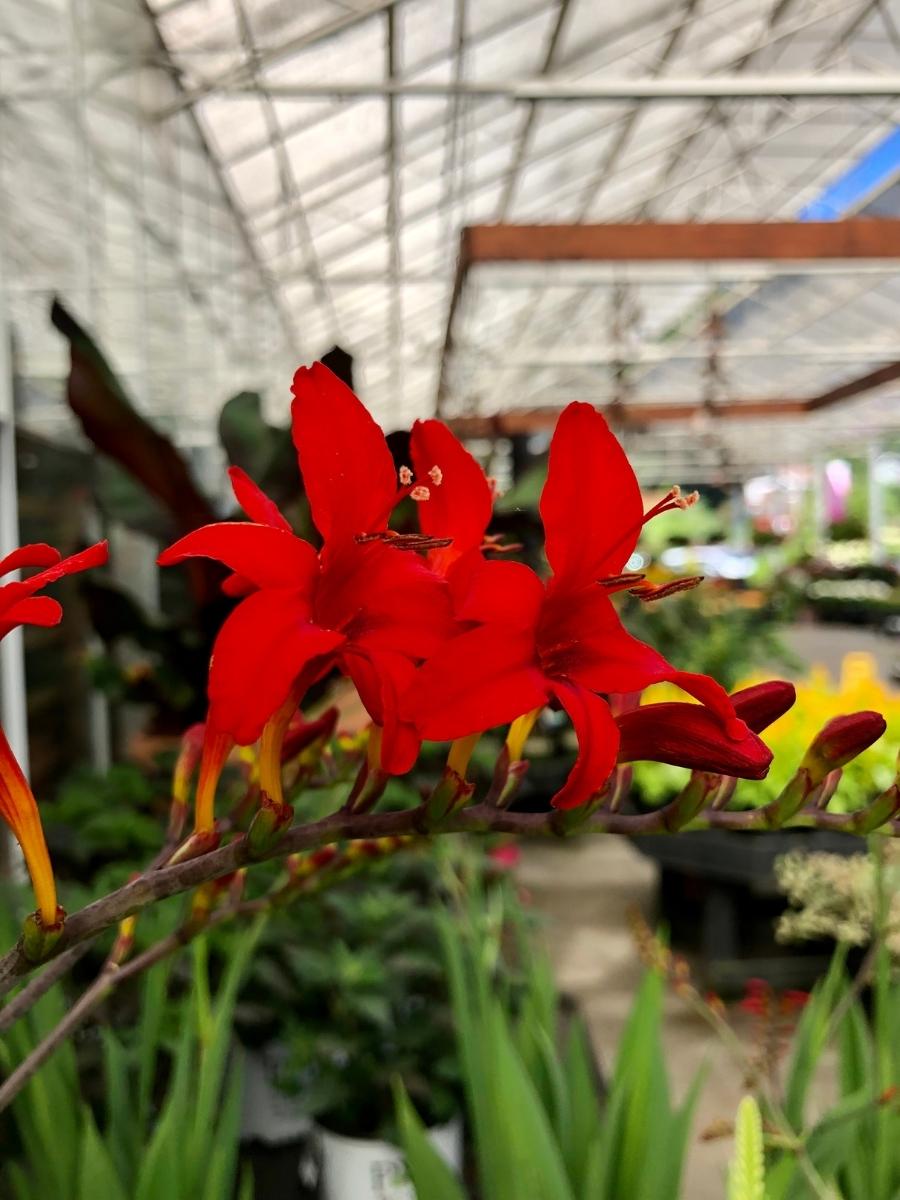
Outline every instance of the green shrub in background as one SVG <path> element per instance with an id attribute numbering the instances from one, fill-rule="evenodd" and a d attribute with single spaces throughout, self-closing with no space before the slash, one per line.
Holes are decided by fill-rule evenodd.
<path id="1" fill-rule="evenodd" d="M 96 1106 L 87 1102 L 73 1042 L 65 1041 L 16 1098 L 5 1117 L 4 1138 L 7 1144 L 0 1169 L 0 1195 L 15 1200 L 226 1200 L 238 1187 L 238 1156 L 242 1085 L 240 1065 L 233 1055 L 232 1025 L 236 996 L 261 932 L 260 922 L 244 930 L 217 986 L 211 991 L 204 939 L 192 942 L 193 960 L 188 992 L 174 997 L 167 962 L 154 967 L 142 978 L 140 1011 L 133 1034 L 124 1038 L 104 1027 L 99 1031 L 102 1050 L 102 1098 Z M 63 993 L 57 988 L 50 991 L 0 1042 L 0 1061 L 5 1073 L 19 1062 L 54 1028 L 66 1011 Z M 253 1180 L 247 1174 L 241 1179 L 238 1200 L 253 1200 Z"/>
<path id="2" fill-rule="evenodd" d="M 297 1107 L 331 1131 L 351 1137 L 396 1138 L 391 1089 L 393 1077 L 401 1077 L 425 1122 L 441 1125 L 460 1110 L 459 1068 L 439 933 L 437 872 L 431 855 L 402 854 L 329 891 L 291 907 L 271 932 L 282 931 L 281 947 L 272 944 L 251 970 L 253 990 L 248 996 L 257 1012 L 261 1000 L 285 1008 L 285 1022 L 271 1031 L 284 1041 L 289 1055 L 278 1084 L 296 1098 Z"/>
<path id="3" fill-rule="evenodd" d="M 784 618 L 768 603 L 741 604 L 741 593 L 730 587 L 718 591 L 714 583 L 707 583 L 703 587 L 667 598 L 665 602 L 647 603 L 631 600 L 626 605 L 623 618 L 630 633 L 649 643 L 684 670 L 712 675 L 729 691 L 752 672 L 761 668 L 795 669 L 800 663 L 788 650 L 781 639 Z"/>

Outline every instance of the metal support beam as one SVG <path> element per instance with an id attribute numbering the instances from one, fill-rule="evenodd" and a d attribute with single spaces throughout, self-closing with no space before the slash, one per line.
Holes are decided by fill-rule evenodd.
<path id="1" fill-rule="evenodd" d="M 810 75 L 730 75 L 699 77 L 667 77 L 658 79 L 602 78 L 586 80 L 531 79 L 515 80 L 416 81 L 396 79 L 349 82 L 310 81 L 300 84 L 267 84 L 272 98 L 297 100 L 346 99 L 358 97 L 441 98 L 459 96 L 482 99 L 504 99 L 514 102 L 600 103 L 707 102 L 712 100 L 893 99 L 900 97 L 900 74 L 849 74 L 825 73 Z M 213 89 L 219 97 L 240 96 L 257 90 L 252 80 L 241 79 L 230 82 L 224 81 Z M 156 115 L 163 120 L 172 113 L 168 108 Z"/>
<path id="2" fill-rule="evenodd" d="M 186 89 L 178 99 L 158 114 L 160 119 L 166 119 L 195 104 L 207 96 L 239 85 L 242 81 L 252 90 L 256 90 L 252 80 L 253 74 L 298 54 L 302 51 L 329 39 L 393 6 L 398 0 L 374 0 L 366 6 L 346 13 L 327 23 L 274 46 L 253 56 L 193 89 Z"/>

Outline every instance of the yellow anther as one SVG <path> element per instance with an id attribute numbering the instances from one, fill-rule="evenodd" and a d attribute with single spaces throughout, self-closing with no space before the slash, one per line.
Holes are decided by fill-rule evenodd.
<path id="1" fill-rule="evenodd" d="M 442 470 L 436 465 L 429 470 L 428 474 L 430 478 L 435 486 L 440 486 L 443 478 Z"/>
<path id="2" fill-rule="evenodd" d="M 413 478 L 413 474 L 410 468 L 404 465 L 399 468 L 399 478 L 401 485 L 406 486 L 412 483 Z"/>
<path id="3" fill-rule="evenodd" d="M 410 495 L 413 500 L 417 502 L 423 502 L 429 500 L 431 495 L 429 487 L 418 485 L 410 491 Z"/>

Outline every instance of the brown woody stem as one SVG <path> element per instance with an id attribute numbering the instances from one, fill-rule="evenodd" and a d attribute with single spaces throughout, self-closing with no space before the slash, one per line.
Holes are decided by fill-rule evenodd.
<path id="1" fill-rule="evenodd" d="M 52 960 L 158 900 L 192 890 L 200 885 L 251 863 L 244 839 L 238 838 L 223 846 L 193 859 L 147 873 L 69 916 Z M 351 839 L 364 839 L 417 834 L 423 813 L 414 809 L 397 812 L 352 813 L 341 810 L 317 821 L 292 827 L 278 844 L 255 861 L 285 857 L 290 854 Z M 437 833 L 509 833 L 527 837 L 558 836 L 552 813 L 510 812 L 481 803 L 449 814 Z M 613 833 L 638 836 L 666 833 L 671 817 L 670 806 L 645 813 L 623 813 L 599 809 L 578 829 L 579 833 Z M 765 809 L 722 811 L 706 809 L 690 822 L 689 829 L 712 828 L 742 830 L 771 828 L 771 814 Z M 780 827 L 804 827 L 856 832 L 859 827 L 858 813 L 837 814 L 805 807 L 792 814 Z M 34 968 L 18 943 L 0 959 L 0 996 L 4 995 Z M 882 826 L 883 833 L 900 836 L 900 822 L 894 817 Z"/>

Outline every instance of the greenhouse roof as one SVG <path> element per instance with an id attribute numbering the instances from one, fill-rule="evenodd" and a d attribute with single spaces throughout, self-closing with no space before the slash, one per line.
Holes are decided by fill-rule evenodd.
<path id="1" fill-rule="evenodd" d="M 95 329 L 144 406 L 199 446 L 214 439 L 214 417 L 228 392 L 256 385 L 281 406 L 289 367 L 340 343 L 355 355 L 359 391 L 387 427 L 434 412 L 443 372 L 442 410 L 451 416 L 559 406 L 570 398 L 636 405 L 693 398 L 715 406 L 752 396 L 815 396 L 900 360 L 900 282 L 895 261 L 492 264 L 471 272 L 447 338 L 461 229 L 474 224 L 815 220 L 870 214 L 900 217 L 900 140 L 894 126 L 900 100 L 900 4 L 895 0 L 636 0 L 626 7 L 573 0 L 149 0 L 10 0 L 0 15 L 0 130 L 5 148 L 0 190 L 18 201 L 20 232 L 4 249 L 14 319 L 37 325 L 50 290 L 60 290 Z M 630 436 L 663 471 L 708 449 L 711 473 L 728 463 L 740 472 L 867 440 L 900 422 L 893 383 L 820 413 L 783 421 L 776 439 L 743 422 L 684 421 Z M 50 330 L 22 347 L 34 423 L 52 429 L 60 414 L 38 385 L 63 374 L 62 349 Z M 62 181 L 59 158 L 74 155 Z"/>

